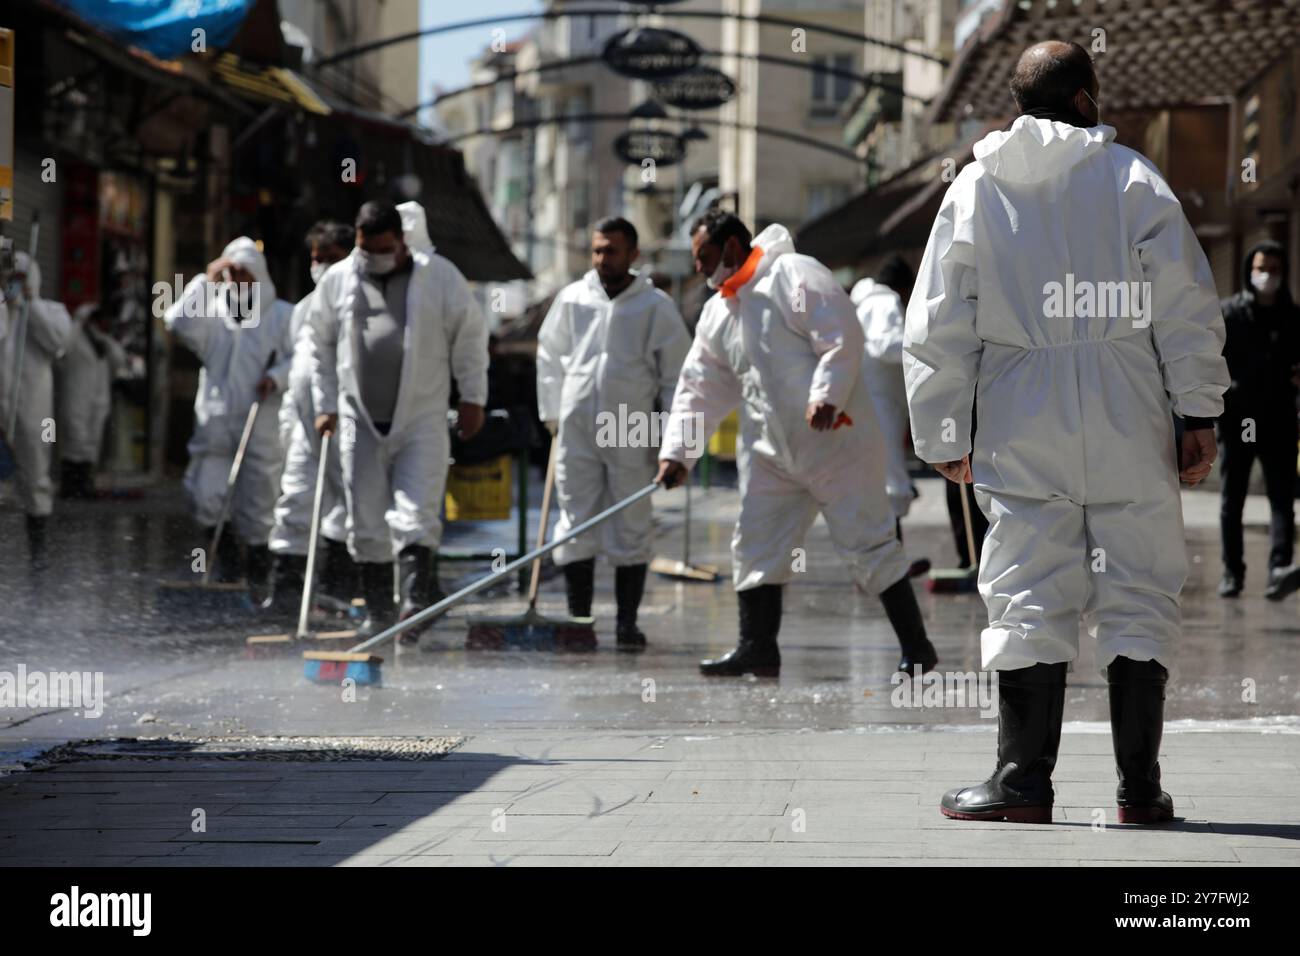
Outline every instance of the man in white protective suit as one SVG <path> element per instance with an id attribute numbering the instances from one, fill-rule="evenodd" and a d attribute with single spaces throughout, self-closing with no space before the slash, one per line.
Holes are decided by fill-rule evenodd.
<path id="1" fill-rule="evenodd" d="M 164 310 L 165 327 L 198 357 L 202 365 L 195 400 L 195 430 L 188 445 L 189 461 L 183 482 L 207 546 L 218 522 L 227 490 L 228 478 L 253 402 L 260 405 L 234 489 L 231 512 L 217 550 L 217 580 L 234 581 L 240 578 L 239 540 L 247 551 L 246 575 L 253 604 L 259 605 L 268 599 L 271 557 L 268 545 L 283 459 L 277 416 L 292 362 L 291 304 L 278 299 L 262 252 L 251 238 L 241 236 L 227 245 L 220 256 L 186 285 L 179 299 Z"/>
<path id="2" fill-rule="evenodd" d="M 539 416 L 557 438 L 556 491 L 560 510 L 557 537 L 643 487 L 655 466 L 655 405 L 667 412 L 691 338 L 673 300 L 654 286 L 647 274 L 629 271 L 638 254 L 637 230 L 624 218 L 607 218 L 593 226 L 591 272 L 558 292 L 538 334 L 537 385 Z M 593 598 L 595 555 L 601 551 L 615 567 L 616 645 L 620 651 L 641 651 L 647 640 L 636 624 L 653 545 L 650 500 L 644 499 L 611 519 L 602 527 L 556 549 L 554 562 L 563 569 L 570 615 L 589 617 Z"/>
<path id="3" fill-rule="evenodd" d="M 322 440 L 315 427 L 315 410 L 311 393 L 311 344 L 309 316 L 315 297 L 315 288 L 295 304 L 289 324 L 294 349 L 287 390 L 280 408 L 280 437 L 285 457 L 269 546 L 275 557 L 275 579 L 270 613 L 291 619 L 298 614 L 304 583 Z M 322 497 L 320 536 L 323 546 L 318 592 L 343 603 L 350 602 L 356 590 L 351 559 L 347 552 L 347 514 L 337 442 L 330 445 Z M 329 267 L 347 256 L 352 246 L 354 230 L 344 223 L 322 220 L 313 225 L 306 237 L 314 286 Z"/>
<path id="4" fill-rule="evenodd" d="M 720 659 L 701 662 L 702 674 L 722 676 L 778 676 L 781 663 L 777 639 L 781 619 L 783 585 L 792 577 L 794 554 L 820 511 L 857 587 L 881 600 L 903 650 L 898 668 L 911 674 L 934 668 L 937 659 L 908 578 L 908 569 L 885 488 L 883 441 L 862 376 L 863 333 L 850 299 L 822 263 L 796 253 L 788 230 L 774 224 L 754 238 L 736 215 L 714 209 L 691 229 L 695 268 L 718 293 L 707 300 L 679 380 L 661 453 L 658 478 L 668 487 L 679 485 L 700 449 L 691 447 L 691 435 L 706 439 L 732 409 L 741 406 L 738 457 L 741 509 L 732 539 L 733 575 L 739 602 L 739 645 Z"/>
<path id="5" fill-rule="evenodd" d="M 1025 51 L 1010 85 L 1020 115 L 1006 130 L 988 134 L 946 193 L 932 231 L 908 310 L 904 357 L 915 450 L 953 481 L 973 482 L 977 502 L 991 522 L 977 578 L 990 621 L 981 638 L 983 668 L 999 672 L 998 768 L 986 782 L 946 793 L 940 810 L 953 818 L 1049 822 L 1054 798 L 1051 780 L 1059 743 L 1067 666 L 1077 658 L 1080 620 L 1096 640 L 1098 665 L 1108 682 L 1120 823 L 1171 820 L 1172 800 L 1161 788 L 1158 760 L 1165 688 L 1180 632 L 1179 595 L 1188 569 L 1178 480 L 1194 485 L 1207 475 L 1216 455 L 1213 423 L 1229 380 L 1223 357 L 1224 326 L 1209 265 L 1172 191 L 1144 156 L 1114 143 L 1115 129 L 1100 124 L 1098 83 L 1088 54 L 1076 44 L 1049 40 Z M 1172 413 L 1182 417 L 1186 428 L 1177 447 Z"/>
<path id="6" fill-rule="evenodd" d="M 459 391 L 458 434 L 467 441 L 482 428 L 487 391 L 488 328 L 462 274 L 444 257 L 407 248 L 401 216 L 392 204 L 374 201 L 363 204 L 356 219 L 355 246 L 350 256 L 329 269 L 321 280 L 311 318 L 313 387 L 318 433 L 338 433 L 350 527 L 347 545 L 358 565 L 368 613 L 359 633 L 371 636 L 428 606 L 435 592 L 433 559 L 443 531 L 440 516 L 449 460 L 448 406 L 453 375 Z M 393 613 L 392 564 L 396 555 L 400 563 L 401 607 Z M 407 630 L 401 640 L 413 643 L 419 635 Z"/>
<path id="7" fill-rule="evenodd" d="M 8 429 L 15 384 L 17 409 L 13 434 L 4 434 L 14 456 L 20 504 L 25 512 L 30 562 L 39 571 L 48 567 L 47 522 L 53 509 L 52 454 L 59 430 L 49 428 L 55 416 L 54 365 L 64 352 L 71 334 L 71 319 L 63 303 L 41 298 L 41 271 L 38 263 L 25 252 L 17 252 L 4 292 L 8 311 L 8 332 L 0 340 L 0 428 Z M 25 305 L 26 314 L 25 335 L 19 323 Z"/>
<path id="8" fill-rule="evenodd" d="M 909 475 L 906 443 L 909 433 L 906 388 L 902 368 L 902 346 L 905 308 L 915 278 L 912 270 L 900 256 L 894 254 L 882 264 L 876 277 L 860 279 L 849 292 L 864 331 L 865 343 L 863 375 L 884 440 L 886 459 L 886 490 L 895 514 L 898 534 L 902 540 L 901 520 L 908 512 L 916 492 Z M 908 573 L 913 577 L 926 573 L 931 563 L 923 558 L 912 562 Z"/>
<path id="9" fill-rule="evenodd" d="M 76 310 L 67 349 L 60 362 L 57 386 L 60 430 L 61 496 L 67 498 L 92 498 L 95 490 L 95 471 L 100 458 L 105 427 L 112 408 L 113 382 L 127 373 L 129 362 L 126 352 L 109 332 L 107 325 L 108 313 L 97 303 L 85 303 Z"/>

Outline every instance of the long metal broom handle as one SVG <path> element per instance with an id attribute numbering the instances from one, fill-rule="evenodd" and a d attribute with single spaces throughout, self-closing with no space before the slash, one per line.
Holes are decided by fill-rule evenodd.
<path id="1" fill-rule="evenodd" d="M 660 485 L 655 481 L 534 551 L 522 556 L 495 572 L 470 585 L 360 644 L 349 649 L 348 653 L 359 653 L 394 637 L 411 628 L 416 627 L 441 614 L 464 599 L 482 590 L 516 570 L 598 525 L 612 516 L 653 493 Z"/>

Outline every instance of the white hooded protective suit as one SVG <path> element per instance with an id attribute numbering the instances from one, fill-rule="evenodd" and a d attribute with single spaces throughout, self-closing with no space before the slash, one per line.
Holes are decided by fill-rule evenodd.
<path id="1" fill-rule="evenodd" d="M 15 459 L 20 500 L 26 514 L 37 516 L 50 515 L 53 504 L 53 486 L 50 471 L 54 443 L 44 440 L 45 422 L 55 417 L 54 364 L 64 353 L 72 330 L 71 319 L 66 308 L 59 302 L 40 298 L 41 272 L 39 265 L 24 251 L 15 253 L 16 272 L 25 274 L 29 299 L 19 388 L 15 434 L 7 437 Z M 8 332 L 0 343 L 0 369 L 3 373 L 0 389 L 0 429 L 8 426 L 10 396 L 16 372 L 21 303 L 8 300 L 9 317 Z M 57 422 L 53 437 L 57 441 L 63 437 L 61 424 Z"/>
<path id="2" fill-rule="evenodd" d="M 904 359 L 915 449 L 926 462 L 953 462 L 971 450 L 972 411 L 977 409 L 972 467 L 976 499 L 991 523 L 979 570 L 979 589 L 988 607 L 989 625 L 982 635 L 983 668 L 993 670 L 1075 660 L 1080 617 L 1097 641 L 1097 664 L 1103 671 L 1116 656 L 1158 661 L 1171 671 L 1179 621 L 1178 597 L 1187 569 L 1171 413 L 1208 418 L 1220 414 L 1228 376 L 1223 358 L 1224 327 L 1209 265 L 1171 190 L 1144 156 L 1113 143 L 1114 130 L 1106 125 L 1088 129 L 1022 116 L 1007 131 L 988 134 L 949 189 L 935 221 L 908 310 Z"/>
<path id="3" fill-rule="evenodd" d="M 674 302 L 644 275 L 635 275 L 630 285 L 610 300 L 595 270 L 559 291 L 538 334 L 537 377 L 539 416 L 544 421 L 559 421 L 555 490 L 561 512 L 556 537 L 645 486 L 655 473 L 657 429 L 650 429 L 657 401 L 664 412 L 670 409 L 681 365 L 690 347 L 690 336 Z M 554 551 L 558 566 L 585 559 L 602 550 L 615 567 L 649 562 L 652 550 L 650 500 L 644 499 L 608 521 L 598 534 L 588 533 Z"/>
<path id="4" fill-rule="evenodd" d="M 863 334 L 851 301 L 821 262 L 794 252 L 793 241 L 784 226 L 771 225 L 755 238 L 752 246 L 762 254 L 752 274 L 735 295 L 716 294 L 706 303 L 678 384 L 660 458 L 670 458 L 691 465 L 699 453 L 699 436 L 708 437 L 731 410 L 741 405 L 738 452 L 741 510 L 731 544 L 736 590 L 789 581 L 794 551 L 820 511 L 857 586 L 876 595 L 906 576 L 908 564 L 895 533 L 895 517 L 886 495 L 882 438 L 866 388 L 861 382 Z M 832 404 L 851 421 L 829 431 L 814 431 L 805 420 L 806 406 L 819 400 Z M 748 262 L 733 279 L 744 279 Z"/>
<path id="5" fill-rule="evenodd" d="M 908 469 L 905 443 L 908 432 L 907 394 L 902 365 L 902 351 L 905 306 L 897 292 L 868 277 L 855 284 L 850 294 L 865 334 L 863 374 L 883 436 L 886 455 L 886 489 L 896 516 L 900 518 L 908 513 L 914 496 Z"/>
<path id="6" fill-rule="evenodd" d="M 256 285 L 229 299 L 209 294 L 207 276 L 196 276 L 164 314 L 165 326 L 199 357 L 202 364 L 195 401 L 195 430 L 188 447 L 190 459 L 183 484 L 193 503 L 196 521 L 206 528 L 216 524 L 222 508 L 228 476 L 260 379 L 270 375 L 277 389 L 261 405 L 236 484 L 230 520 L 237 535 L 249 545 L 266 546 L 271 531 L 283 457 L 279 436 L 278 414 L 292 362 L 291 305 L 278 299 L 263 256 L 252 240 L 241 236 L 224 248 L 222 255 L 253 273 Z"/>
<path id="7" fill-rule="evenodd" d="M 67 349 L 59 365 L 58 397 L 59 415 L 59 447 L 62 460 L 94 464 L 99 461 L 105 425 L 111 410 L 113 381 L 125 374 L 129 363 L 126 353 L 116 340 L 98 330 L 89 320 L 96 306 L 87 303 L 79 308 L 73 322 Z"/>
<path id="8" fill-rule="evenodd" d="M 420 203 L 409 201 L 396 206 L 403 225 L 403 240 L 407 246 L 426 255 L 433 253 L 435 249 L 428 232 L 426 212 Z"/>
<path id="9" fill-rule="evenodd" d="M 379 434 L 362 402 L 355 366 L 359 331 L 355 318 L 363 291 L 359 260 L 355 252 L 329 269 L 318 284 L 311 320 L 313 396 L 319 414 L 339 414 L 339 443 L 350 522 L 349 549 L 356 562 L 389 562 L 407 545 L 417 544 L 436 549 L 441 540 L 441 509 L 448 465 L 449 437 L 446 415 L 453 375 L 462 401 L 483 406 L 487 400 L 488 326 L 462 274 L 444 257 L 411 250 L 414 266 L 407 293 L 403 359 L 397 403 L 387 436 Z"/>
<path id="10" fill-rule="evenodd" d="M 285 458 L 269 545 L 272 552 L 305 556 L 309 549 L 311 524 L 320 457 L 321 439 L 315 428 L 315 406 L 312 396 L 312 355 L 310 315 L 315 295 L 313 291 L 300 300 L 291 313 L 290 326 L 294 349 L 287 390 L 280 409 L 280 436 Z M 321 535 L 334 541 L 345 542 L 347 538 L 347 513 L 337 435 L 330 445 L 321 505 Z"/>

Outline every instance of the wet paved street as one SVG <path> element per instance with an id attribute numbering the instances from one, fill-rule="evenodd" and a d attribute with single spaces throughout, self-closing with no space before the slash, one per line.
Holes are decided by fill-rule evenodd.
<path id="1" fill-rule="evenodd" d="M 690 585 L 652 576 L 641 620 L 651 648 L 639 657 L 617 654 L 612 647 L 612 572 L 598 573 L 599 650 L 592 654 L 466 651 L 465 615 L 523 609 L 516 594 L 454 611 L 412 652 L 384 651 L 384 685 L 345 701 L 337 688 L 308 684 L 296 657 L 246 660 L 243 637 L 268 629 L 255 623 L 212 626 L 193 615 L 157 612 L 156 581 L 185 574 L 192 542 L 178 497 L 157 492 L 143 501 L 82 503 L 64 509 L 54 532 L 57 569 L 38 579 L 16 564 L 13 546 L 0 559 L 0 669 L 104 671 L 105 711 L 98 720 L 59 710 L 0 711 L 0 766 L 63 741 L 86 738 L 230 735 L 449 735 L 465 738 L 451 757 L 427 765 L 348 763 L 331 775 L 319 767 L 126 761 L 66 764 L 44 773 L 11 775 L 0 789 L 0 856 L 22 861 L 42 842 L 55 857 L 62 846 L 113 863 L 181 855 L 171 862 L 296 862 L 302 847 L 319 862 L 416 862 L 545 860 L 575 841 L 606 862 L 777 862 L 816 858 L 909 861 L 957 857 L 1018 858 L 983 826 L 962 830 L 961 844 L 930 845 L 946 825 L 932 807 L 946 787 L 975 781 L 991 770 L 995 723 L 973 706 L 897 707 L 890 679 L 898 650 L 877 603 L 852 591 L 819 523 L 808 540 L 808 571 L 787 591 L 781 680 L 705 681 L 695 663 L 735 642 L 736 601 L 728 583 Z M 1263 574 L 1254 573 L 1241 600 L 1225 603 L 1213 593 L 1218 576 L 1216 494 L 1185 493 L 1192 572 L 1185 596 L 1185 642 L 1180 679 L 1169 688 L 1166 781 L 1188 821 L 1178 833 L 1105 848 L 1087 839 L 1093 811 L 1113 813 L 1105 692 L 1087 638 L 1068 690 L 1063 758 L 1057 836 L 1025 835 L 1025 854 L 1075 862 L 1133 859 L 1300 863 L 1294 796 L 1300 764 L 1300 598 L 1273 605 L 1262 598 Z M 302 837 L 289 854 L 174 844 L 188 824 L 141 822 L 200 799 L 228 814 L 258 819 L 226 831 L 236 844 L 248 828 L 281 826 L 282 807 L 302 806 L 295 827 L 353 830 L 370 814 L 396 803 L 402 810 L 384 824 L 408 836 L 374 850 L 375 834 Z M 922 608 L 945 670 L 976 671 L 983 610 L 976 595 L 936 596 L 921 592 Z M 923 481 L 922 496 L 904 525 L 908 551 L 941 567 L 955 563 L 938 481 Z M 724 567 L 736 493 L 719 488 L 695 498 L 694 558 Z M 675 556 L 680 547 L 681 493 L 659 493 L 660 554 Z M 511 527 L 451 527 L 451 548 L 510 546 Z M 1252 498 L 1247 511 L 1247 558 L 1253 570 L 1264 567 L 1264 502 Z M 529 816 L 527 846 L 500 844 L 484 812 Z M 815 853 L 777 845 L 804 835 L 789 828 L 797 808 L 822 820 Z M 152 829 L 133 842 L 126 833 L 68 843 L 49 830 Z M 563 608 L 561 579 L 552 575 L 543 586 L 542 608 Z M 472 581 L 473 565 L 443 566 L 444 585 Z M 0 514 L 3 540 L 22 540 L 20 519 Z M 351 789 L 367 794 L 342 808 L 329 795 Z M 47 791 L 67 796 L 58 814 L 37 796 Z M 442 833 L 431 845 L 418 840 L 422 827 Z"/>
<path id="2" fill-rule="evenodd" d="M 107 712 L 93 723 L 67 714 L 22 715 L 25 735 L 63 736 L 205 731 L 217 726 L 255 733 L 459 733 L 498 727 L 781 729 L 844 729 L 876 724 L 981 723 L 973 708 L 901 709 L 891 705 L 891 679 L 898 648 L 877 601 L 854 592 L 819 522 L 809 539 L 807 572 L 788 590 L 781 640 L 784 666 L 780 681 L 707 681 L 695 670 L 699 658 L 730 648 L 736 636 L 736 600 L 729 584 L 682 583 L 651 575 L 641 619 L 651 645 L 644 655 L 628 656 L 612 650 L 612 571 L 600 569 L 596 609 L 600 647 L 595 654 L 466 651 L 464 641 L 467 614 L 523 610 L 518 595 L 510 594 L 455 610 L 424 638 L 419 652 L 384 651 L 384 687 L 344 706 L 335 691 L 304 682 L 299 659 L 245 660 L 244 636 L 279 629 L 254 622 L 209 626 L 193 614 L 156 611 L 156 581 L 186 575 L 191 542 L 178 497 L 160 496 L 143 502 L 78 504 L 63 511 L 55 531 L 56 569 L 39 578 L 15 564 L 12 546 L 0 559 L 0 659 L 35 669 L 104 670 Z M 1169 720 L 1240 720 L 1300 715 L 1300 597 L 1275 604 L 1262 599 L 1262 574 L 1253 575 L 1241 600 L 1223 601 L 1213 592 L 1218 579 L 1216 495 L 1186 493 L 1192 572 L 1184 597 L 1185 634 L 1180 678 L 1170 687 Z M 983 610 L 977 595 L 932 595 L 918 589 L 925 617 L 945 670 L 976 671 Z M 924 481 L 922 496 L 903 525 L 910 555 L 928 555 L 938 568 L 956 563 L 937 482 Z M 695 559 L 728 569 L 727 543 L 737 501 L 734 491 L 718 489 L 696 498 Z M 1105 692 L 1085 634 L 1080 659 L 1070 678 L 1067 720 L 1105 720 Z M 680 546 L 680 493 L 659 493 L 660 554 L 675 556 Z M 466 530 L 454 525 L 451 547 L 509 546 L 510 527 L 502 523 Z M 1252 570 L 1264 566 L 1263 502 L 1252 499 L 1248 510 L 1247 553 Z M 562 578 L 552 575 L 543 586 L 541 607 L 563 610 Z M 481 565 L 443 565 L 444 584 L 467 583 Z M 22 540 L 16 515 L 0 516 L 4 541 Z"/>

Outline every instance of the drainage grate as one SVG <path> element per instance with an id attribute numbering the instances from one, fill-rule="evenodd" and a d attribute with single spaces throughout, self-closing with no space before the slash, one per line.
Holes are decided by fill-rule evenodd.
<path id="1" fill-rule="evenodd" d="M 82 740 L 60 745 L 42 754 L 36 763 L 46 766 L 77 761 L 114 759 L 135 760 L 276 761 L 321 762 L 354 761 L 417 761 L 440 759 L 465 741 L 460 737 L 396 737 L 228 736 L 194 737 L 169 736 L 160 738 L 122 738 L 110 740 Z"/>

